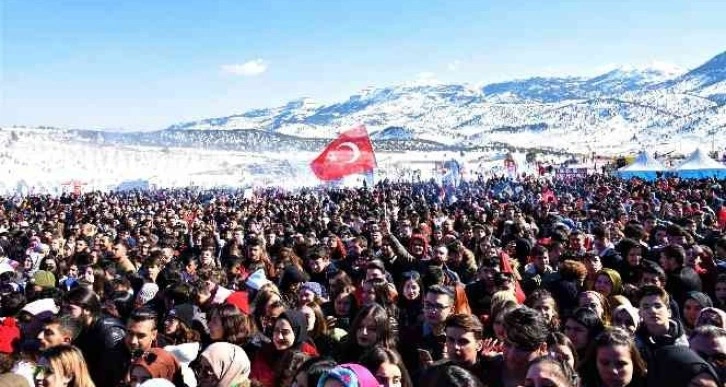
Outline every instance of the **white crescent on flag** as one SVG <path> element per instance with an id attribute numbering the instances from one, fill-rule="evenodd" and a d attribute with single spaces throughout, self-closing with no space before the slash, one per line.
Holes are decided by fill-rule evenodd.
<path id="1" fill-rule="evenodd" d="M 355 144 L 351 142 L 342 142 L 338 147 L 338 149 L 344 148 L 348 148 L 353 154 L 353 155 L 349 160 L 345 161 L 341 161 L 341 163 L 346 164 L 354 163 L 355 162 L 359 159 L 361 155 L 359 147 Z"/>

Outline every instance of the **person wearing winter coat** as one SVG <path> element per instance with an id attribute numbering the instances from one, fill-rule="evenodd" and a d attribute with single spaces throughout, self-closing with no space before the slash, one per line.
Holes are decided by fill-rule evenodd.
<path id="1" fill-rule="evenodd" d="M 101 314 L 101 306 L 95 293 L 84 287 L 77 287 L 65 295 L 65 313 L 77 319 L 82 327 L 80 334 L 72 343 L 81 350 L 88 364 L 91 377 L 97 386 L 114 386 L 123 379 L 125 369 L 118 365 L 127 363 L 128 351 L 125 347 L 124 340 L 126 333 L 126 327 L 120 320 Z"/>
<path id="2" fill-rule="evenodd" d="M 306 317 L 301 312 L 294 310 L 286 310 L 277 319 L 273 328 L 272 335 L 272 342 L 264 346 L 256 355 L 252 363 L 250 378 L 257 381 L 264 386 L 272 386 L 276 385 L 276 373 L 287 353 L 291 351 L 300 351 L 312 356 L 318 356 L 318 352 L 308 334 Z"/>
<path id="3" fill-rule="evenodd" d="M 669 296 L 663 289 L 653 285 L 646 285 L 641 290 L 639 305 L 642 322 L 635 335 L 636 345 L 647 364 L 649 369 L 654 356 L 655 351 L 666 346 L 689 346 L 683 325 L 677 320 L 672 319 L 669 304 Z"/>

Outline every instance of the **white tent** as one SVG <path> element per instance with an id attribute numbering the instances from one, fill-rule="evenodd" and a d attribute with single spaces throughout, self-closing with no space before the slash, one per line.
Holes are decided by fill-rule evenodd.
<path id="1" fill-rule="evenodd" d="M 639 153 L 633 163 L 619 169 L 618 174 L 621 178 L 628 179 L 635 177 L 645 180 L 651 181 L 656 179 L 658 172 L 663 172 L 667 170 L 665 166 L 646 152 L 644 151 Z"/>
<path id="2" fill-rule="evenodd" d="M 720 179 L 726 179 L 726 166 L 710 158 L 705 152 L 698 148 L 682 163 L 675 169 L 677 175 L 682 178 L 697 179 L 714 177 Z"/>

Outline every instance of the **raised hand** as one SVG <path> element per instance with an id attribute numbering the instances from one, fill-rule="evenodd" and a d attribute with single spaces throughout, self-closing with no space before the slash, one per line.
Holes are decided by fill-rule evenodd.
<path id="1" fill-rule="evenodd" d="M 482 356 L 487 357 L 495 357 L 503 352 L 503 343 L 497 339 L 493 338 L 488 338 L 483 341 L 482 349 L 480 352 Z"/>

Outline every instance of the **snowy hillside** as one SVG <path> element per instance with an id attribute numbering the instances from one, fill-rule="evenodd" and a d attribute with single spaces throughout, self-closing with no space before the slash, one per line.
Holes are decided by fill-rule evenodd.
<path id="1" fill-rule="evenodd" d="M 720 146 L 726 146 L 726 119 L 723 107 L 726 103 L 726 51 L 697 68 L 687 72 L 675 67 L 658 63 L 645 68 L 619 67 L 594 77 L 532 78 L 492 84 L 479 88 L 461 84 L 405 84 L 397 86 L 365 90 L 338 103 L 323 105 L 308 99 L 294 101 L 280 107 L 254 110 L 242 114 L 174 125 L 167 131 L 235 131 L 254 130 L 278 135 L 321 139 L 334 137 L 337 132 L 359 123 L 365 123 L 376 140 L 422 140 L 455 147 L 468 147 L 499 143 L 522 147 L 540 146 L 583 153 L 596 146 L 597 141 L 608 141 L 614 153 L 649 144 L 670 144 L 687 139 L 710 138 L 715 133 Z M 532 135 L 537 135 L 538 141 L 532 144 Z"/>

